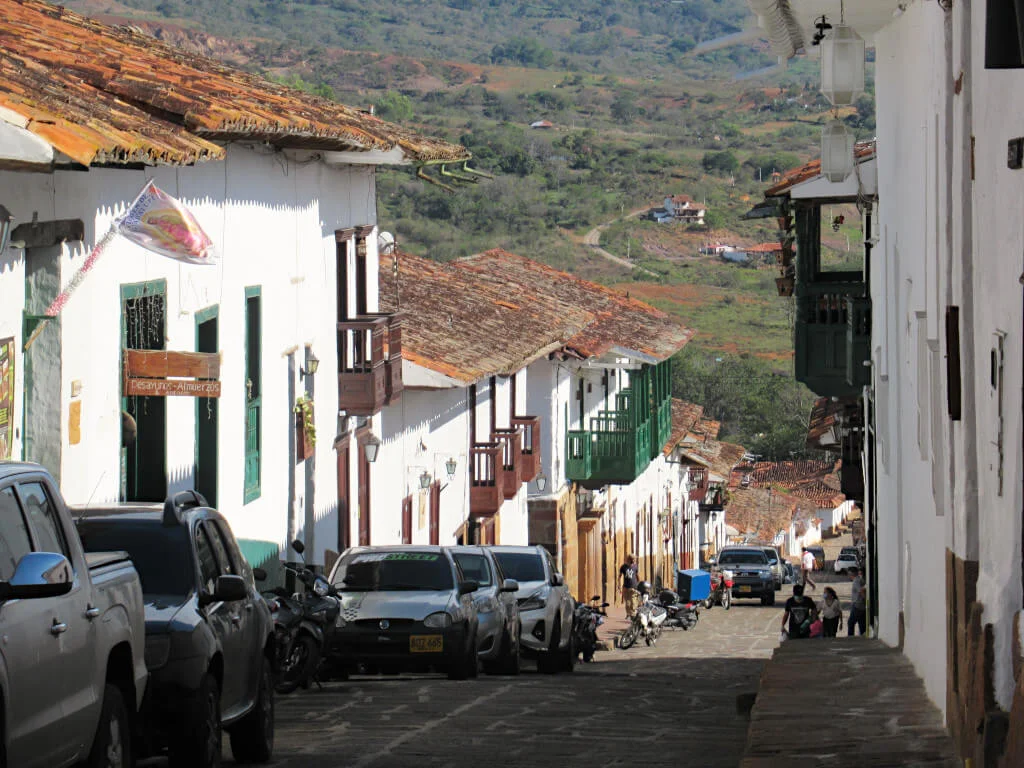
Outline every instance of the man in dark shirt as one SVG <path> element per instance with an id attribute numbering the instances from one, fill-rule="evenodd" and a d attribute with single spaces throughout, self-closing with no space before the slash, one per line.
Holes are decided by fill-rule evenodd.
<path id="1" fill-rule="evenodd" d="M 634 616 L 637 610 L 637 595 L 636 588 L 638 584 L 638 576 L 636 562 L 636 558 L 631 554 L 627 554 L 625 562 L 620 568 L 620 573 L 622 581 L 621 586 L 621 591 L 625 606 L 626 616 L 629 620 Z"/>
<path id="2" fill-rule="evenodd" d="M 793 596 L 788 599 L 785 604 L 782 622 L 782 629 L 786 632 L 788 620 L 788 634 L 791 639 L 805 638 L 810 636 L 810 626 L 817 617 L 817 608 L 813 600 L 804 596 L 804 588 L 802 584 L 796 584 L 793 588 Z"/>

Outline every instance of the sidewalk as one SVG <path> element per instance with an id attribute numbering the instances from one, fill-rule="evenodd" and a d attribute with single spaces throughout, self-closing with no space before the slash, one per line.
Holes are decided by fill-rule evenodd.
<path id="1" fill-rule="evenodd" d="M 598 642 L 598 650 L 615 650 L 615 640 L 630 624 L 625 615 L 625 609 L 623 605 L 616 605 L 612 604 L 606 609 L 607 617 L 604 623 L 597 630 Z"/>
<path id="2" fill-rule="evenodd" d="M 751 717 L 745 753 L 739 768 L 790 768 L 796 764 L 820 768 L 846 768 L 912 766 L 952 768 L 961 766 L 938 709 L 927 699 L 922 683 L 903 654 L 875 640 L 863 638 L 787 641 L 779 647 L 765 667 Z"/>

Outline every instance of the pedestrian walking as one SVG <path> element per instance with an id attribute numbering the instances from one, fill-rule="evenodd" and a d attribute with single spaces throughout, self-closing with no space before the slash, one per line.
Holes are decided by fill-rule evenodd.
<path id="1" fill-rule="evenodd" d="M 860 569 L 856 567 L 851 567 L 848 572 L 851 579 L 851 606 L 847 622 L 848 636 L 854 636 L 855 626 L 859 628 L 859 634 L 864 636 L 867 621 L 866 612 L 866 587 Z"/>
<path id="2" fill-rule="evenodd" d="M 823 626 L 823 636 L 827 638 L 836 637 L 837 631 L 841 628 L 843 615 L 841 603 L 835 590 L 830 586 L 826 586 L 823 591 L 824 600 L 819 608 Z"/>
<path id="3" fill-rule="evenodd" d="M 814 569 L 815 565 L 815 559 L 813 554 L 807 547 L 803 547 L 801 560 L 802 584 L 805 587 L 810 584 L 811 589 L 816 589 L 816 583 L 811 579 L 810 574 Z"/>
<path id="4" fill-rule="evenodd" d="M 635 555 L 627 553 L 624 564 L 620 567 L 621 583 L 621 593 L 625 606 L 626 618 L 631 620 L 636 613 L 638 605 L 638 595 L 637 591 L 638 579 L 638 574 Z"/>
<path id="5" fill-rule="evenodd" d="M 788 637 L 792 639 L 806 638 L 810 636 L 810 627 L 817 617 L 818 613 L 816 605 L 812 599 L 804 595 L 804 588 L 801 583 L 793 586 L 793 596 L 786 601 L 782 621 L 782 632 L 788 633 Z"/>

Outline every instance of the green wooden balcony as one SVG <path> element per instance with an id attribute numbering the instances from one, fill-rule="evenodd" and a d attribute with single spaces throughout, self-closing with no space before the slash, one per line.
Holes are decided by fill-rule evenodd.
<path id="1" fill-rule="evenodd" d="M 821 205 L 810 201 L 798 203 L 796 210 L 796 232 L 797 254 L 795 295 L 796 317 L 794 331 L 794 377 L 820 396 L 843 396 L 859 394 L 862 387 L 870 381 L 870 373 L 863 361 L 870 359 L 870 305 L 863 271 L 836 271 L 823 269 L 821 261 Z"/>

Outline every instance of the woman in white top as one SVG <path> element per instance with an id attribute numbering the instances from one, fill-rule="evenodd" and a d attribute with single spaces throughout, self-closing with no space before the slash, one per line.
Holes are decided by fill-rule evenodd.
<path id="1" fill-rule="evenodd" d="M 836 637 L 838 629 L 842 627 L 842 611 L 841 604 L 835 591 L 832 587 L 825 587 L 823 594 L 824 599 L 819 608 L 819 612 L 823 625 L 823 636 L 827 638 L 830 637 Z"/>

